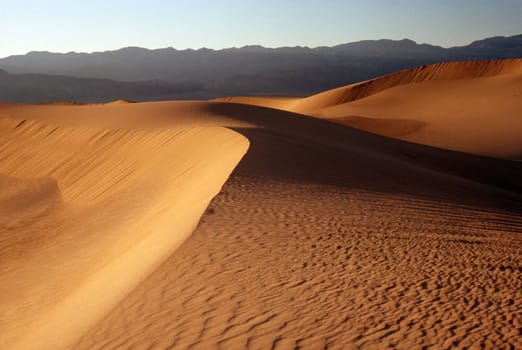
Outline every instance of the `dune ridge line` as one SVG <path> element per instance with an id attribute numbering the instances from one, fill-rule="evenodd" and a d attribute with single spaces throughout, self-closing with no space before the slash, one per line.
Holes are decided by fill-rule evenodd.
<path id="1" fill-rule="evenodd" d="M 223 128 L 178 129 L 155 132 L 112 130 L 101 131 L 75 127 L 58 127 L 28 120 L 0 118 L 0 175 L 0 201 L 2 238 L 0 242 L 2 279 L 0 285 L 1 293 L 0 344 L 3 349 L 66 349 L 174 251 L 192 232 L 212 197 L 216 195 L 233 168 L 247 150 L 248 141 L 237 133 Z M 26 206 L 29 197 L 32 205 Z"/>

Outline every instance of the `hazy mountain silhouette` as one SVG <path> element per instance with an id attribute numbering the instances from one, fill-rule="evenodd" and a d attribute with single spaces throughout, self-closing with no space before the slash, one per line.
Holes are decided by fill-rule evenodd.
<path id="1" fill-rule="evenodd" d="M 18 103 L 40 103 L 62 101 L 93 102 L 101 102 L 118 99 L 139 100 L 170 98 L 200 90 L 201 86 L 191 83 L 171 83 L 160 81 L 132 82 L 121 82 L 104 79 L 79 78 L 38 74 L 9 74 L 0 69 L 0 101 Z"/>
<path id="2" fill-rule="evenodd" d="M 510 58 L 522 57 L 522 35 L 509 37 L 497 37 L 476 41 L 467 46 L 448 48 L 426 44 L 418 44 L 410 40 L 368 40 L 328 47 L 307 48 L 299 47 L 265 48 L 261 46 L 250 46 L 217 50 L 206 49 L 192 50 L 179 50 L 168 48 L 152 50 L 136 47 L 129 47 L 113 51 L 86 53 L 67 53 L 31 52 L 25 55 L 11 56 L 0 60 L 0 68 L 10 73 L 1 75 L 0 99 L 7 101 L 39 102 L 50 99 L 101 100 L 115 98 L 154 99 L 169 98 L 207 98 L 227 95 L 252 94 L 306 95 L 415 66 L 447 61 Z M 107 80 L 68 80 L 64 77 L 107 79 L 132 83 L 127 85 Z M 58 77 L 19 74 L 28 74 L 62 75 Z M 25 91 L 30 91 L 26 97 L 20 96 Z"/>
<path id="3" fill-rule="evenodd" d="M 489 38 L 482 40 L 476 41 L 472 43 L 468 46 L 460 49 L 464 49 L 471 50 L 475 49 L 477 54 L 479 54 L 478 50 L 482 50 L 483 53 L 490 52 L 495 52 L 496 55 L 500 55 L 503 53 L 509 55 L 510 50 L 522 50 L 522 35 L 516 35 L 518 36 L 506 37 L 495 37 Z M 457 50 L 460 48 L 455 48 L 452 50 Z"/>

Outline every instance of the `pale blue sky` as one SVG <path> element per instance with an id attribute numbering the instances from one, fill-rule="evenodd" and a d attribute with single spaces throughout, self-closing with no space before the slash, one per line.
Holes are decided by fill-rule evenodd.
<path id="1" fill-rule="evenodd" d="M 0 0 L 0 57 L 36 50 L 59 52 L 78 51 L 86 52 L 108 50 L 128 46 L 155 48 L 171 46 L 179 49 L 204 47 L 217 48 L 258 44 L 271 47 L 300 45 L 313 47 L 323 45 L 330 45 L 366 39 L 388 38 L 393 39 L 409 38 L 419 42 L 425 42 L 445 46 L 464 45 L 474 40 L 497 35 L 512 35 L 522 33 L 522 0 L 269 0 L 261 1 L 239 0 L 170 0 L 87 0 Z"/>

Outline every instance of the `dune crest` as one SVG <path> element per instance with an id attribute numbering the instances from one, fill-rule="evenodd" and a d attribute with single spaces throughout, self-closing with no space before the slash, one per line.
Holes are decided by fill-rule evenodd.
<path id="1" fill-rule="evenodd" d="M 0 238 L 0 290 L 1 294 L 0 345 L 1 349 L 66 349 L 112 307 L 189 236 L 212 197 L 216 194 L 249 145 L 246 139 L 231 131 L 222 128 L 176 129 L 152 132 L 57 127 L 27 120 L 0 119 L 0 225 L 2 234 Z"/>
<path id="2" fill-rule="evenodd" d="M 106 103 L 104 104 L 124 104 L 135 103 L 135 101 L 128 100 L 122 99 L 116 99 L 118 100 L 114 100 Z"/>
<path id="3" fill-rule="evenodd" d="M 423 66 L 394 73 L 378 78 L 327 91 L 301 100 L 292 109 L 297 112 L 311 112 L 316 109 L 320 109 L 350 102 L 370 96 L 380 92 L 397 86 L 432 81 L 439 81 L 450 80 L 483 78 L 508 74 L 522 74 L 522 59 L 510 59 L 506 60 L 470 61 L 441 63 Z"/>

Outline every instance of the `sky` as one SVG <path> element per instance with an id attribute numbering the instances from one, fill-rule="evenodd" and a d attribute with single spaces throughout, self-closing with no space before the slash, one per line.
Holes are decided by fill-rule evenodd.
<path id="1" fill-rule="evenodd" d="M 110 50 L 128 46 L 137 46 L 149 48 L 173 47 L 178 49 L 207 47 L 215 49 L 248 45 L 261 45 L 269 47 L 292 46 L 327 46 L 367 39 L 399 39 L 408 38 L 421 43 L 428 43 L 447 47 L 467 44 L 475 40 L 493 36 L 522 34 L 522 0 L 268 0 L 262 1 L 240 0 L 57 0 L 0 0 L 0 57 L 34 51 L 69 52 L 86 52 Z"/>

